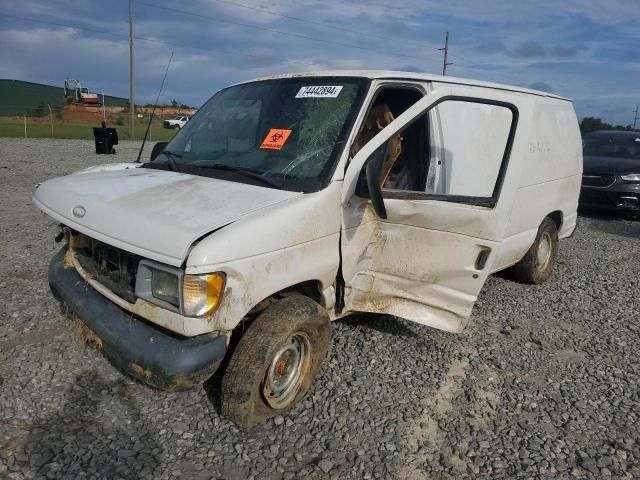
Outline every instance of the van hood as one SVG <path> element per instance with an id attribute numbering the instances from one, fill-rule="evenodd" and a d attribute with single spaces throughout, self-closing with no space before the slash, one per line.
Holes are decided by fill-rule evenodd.
<path id="1" fill-rule="evenodd" d="M 636 173 L 640 172 L 640 159 L 630 158 L 611 157 L 591 156 L 584 156 L 584 173 L 615 174 Z"/>
<path id="2" fill-rule="evenodd" d="M 168 171 L 137 168 L 132 165 L 121 164 L 117 167 L 97 168 L 49 180 L 38 186 L 34 194 L 34 203 L 45 213 L 64 224 L 100 241 L 141 256 L 174 266 L 180 266 L 187 257 L 191 244 L 206 234 L 235 221 L 245 215 L 267 208 L 303 194 L 258 186 Z"/>

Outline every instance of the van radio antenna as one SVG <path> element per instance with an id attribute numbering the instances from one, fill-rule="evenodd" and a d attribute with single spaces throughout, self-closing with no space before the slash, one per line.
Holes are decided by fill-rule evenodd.
<path id="1" fill-rule="evenodd" d="M 166 68 L 162 82 L 154 105 L 147 126 L 143 139 L 142 144 L 137 157 L 136 163 L 140 163 L 141 156 L 149 133 L 151 124 L 154 117 L 155 111 L 168 73 L 174 53 L 172 50 L 168 64 Z"/>

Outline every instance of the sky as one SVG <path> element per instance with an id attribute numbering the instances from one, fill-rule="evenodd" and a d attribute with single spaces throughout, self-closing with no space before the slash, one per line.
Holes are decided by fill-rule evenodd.
<path id="1" fill-rule="evenodd" d="M 236 82 L 271 74 L 336 68 L 405 70 L 441 74 L 445 31 L 450 31 L 448 75 L 498 82 L 544 90 L 572 98 L 579 117 L 594 116 L 615 124 L 632 125 L 636 106 L 640 101 L 640 27 L 640 0 L 230 0 L 193 0 L 188 3 L 162 0 L 133 0 L 136 103 L 154 103 L 171 52 L 175 52 L 160 102 L 177 101 L 198 107 L 219 89 Z M 94 92 L 129 97 L 128 0 L 20 0 L 0 0 L 0 78 L 24 80 L 62 86 L 65 78 L 77 78 Z"/>

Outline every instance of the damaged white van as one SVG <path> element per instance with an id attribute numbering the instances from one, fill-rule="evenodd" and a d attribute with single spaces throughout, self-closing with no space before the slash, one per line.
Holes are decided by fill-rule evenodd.
<path id="1" fill-rule="evenodd" d="M 217 92 L 168 144 L 156 146 L 150 162 L 103 165 L 42 183 L 34 193 L 35 205 L 60 223 L 66 245 L 52 260 L 48 276 L 52 291 L 97 337 L 104 353 L 117 368 L 150 385 L 165 390 L 187 389 L 205 382 L 229 354 L 222 385 L 222 412 L 243 427 L 290 409 L 307 392 L 327 352 L 331 321 L 355 312 L 384 313 L 452 332 L 462 331 L 488 274 L 513 266 L 518 280 L 537 284 L 549 279 L 557 256 L 559 240 L 573 233 L 582 172 L 581 138 L 571 101 L 543 92 L 461 79 L 400 72 L 333 71 L 279 76 L 239 84 Z"/>

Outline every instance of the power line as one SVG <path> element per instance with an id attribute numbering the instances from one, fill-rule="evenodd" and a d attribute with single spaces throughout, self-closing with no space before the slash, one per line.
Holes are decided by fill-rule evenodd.
<path id="1" fill-rule="evenodd" d="M 383 40 L 406 44 L 410 43 L 434 50 L 438 50 L 438 48 L 427 45 L 423 42 L 414 41 L 391 37 L 371 34 L 361 31 L 346 28 L 319 21 L 281 13 L 261 7 L 255 7 L 242 3 L 229 0 L 211 0 L 212 2 L 229 5 L 239 8 L 243 8 L 248 10 L 260 12 L 279 17 L 300 22 L 319 26 L 361 36 L 372 38 L 378 40 Z M 138 1 L 138 3 L 160 8 L 164 7 L 145 2 Z"/>
<path id="2" fill-rule="evenodd" d="M 480 65 L 474 67 L 473 64 L 479 64 L 475 59 L 473 60 L 458 53 L 454 55 L 449 54 L 451 58 L 463 60 L 464 63 L 456 62 L 456 66 L 480 72 L 486 77 L 497 83 L 504 83 L 505 79 L 511 82 L 515 85 L 526 85 L 527 81 L 522 78 L 522 74 L 514 70 L 517 66 L 505 66 L 502 68 L 507 68 L 511 70 L 507 71 L 501 70 L 499 74 L 504 79 L 499 79 L 492 75 L 488 76 L 486 74 L 486 70 Z M 554 85 L 566 89 L 571 88 L 565 84 L 554 81 Z"/>
<path id="3" fill-rule="evenodd" d="M 226 55 L 242 56 L 260 60 L 268 60 L 313 67 L 326 66 L 315 62 L 309 62 L 298 60 L 245 53 L 240 51 L 215 47 L 208 48 L 195 46 L 162 40 L 157 38 L 152 38 L 140 36 L 133 36 L 136 40 L 165 45 L 201 51 L 209 53 L 218 53 Z M 43 20 L 0 13 L 0 16 L 25 21 L 79 30 L 117 37 L 123 37 L 128 38 L 128 35 L 63 23 Z M 463 64 L 456 62 L 456 67 L 469 69 L 478 72 L 490 81 L 494 81 L 501 84 L 503 80 L 493 78 L 483 69 Z M 216 21 L 218 20 L 210 17 L 166 7 L 157 7 L 167 10 L 171 10 Z M 516 84 L 523 83 L 521 79 L 517 79 L 507 72 L 501 72 L 500 76 L 510 79 Z M 460 58 L 464 60 L 469 60 L 469 63 L 476 63 L 456 53 L 455 58 Z M 156 7 L 155 5 L 139 1 L 137 2 Z M 412 56 L 407 57 L 424 60 L 424 58 Z M 298 35 L 290 32 L 281 32 L 285 34 Z M 311 40 L 323 41 L 323 40 L 310 37 Z M 363 47 L 353 46 L 355 48 L 365 49 Z M 351 46 L 346 44 L 340 46 Z M 455 55 L 450 55 L 453 59 Z"/>
<path id="4" fill-rule="evenodd" d="M 487 73 L 486 69 L 484 69 L 465 64 L 465 63 L 456 62 L 454 65 L 455 67 L 467 69 L 472 71 L 479 72 L 483 76 L 489 81 L 497 83 L 505 83 L 504 80 L 505 79 L 515 84 L 522 83 L 522 79 L 514 76 L 513 72 L 506 72 L 502 71 L 499 75 L 504 78 L 502 79 L 498 78 L 493 75 Z M 468 62 L 472 64 L 477 62 L 472 61 L 468 59 L 464 58 L 458 54 L 454 55 L 449 55 L 454 59 L 461 59 Z"/>
<path id="5" fill-rule="evenodd" d="M 451 54 L 450 53 L 450 57 L 455 60 L 459 59 L 462 60 L 462 63 L 456 61 L 455 66 L 472 70 L 481 72 L 484 76 L 494 82 L 499 83 L 504 83 L 504 81 L 496 78 L 491 75 L 487 75 L 485 69 L 480 68 L 472 66 L 474 64 L 478 64 L 477 60 L 468 58 L 469 57 L 464 56 L 459 53 Z M 510 81 L 516 84 L 522 82 L 522 78 L 517 78 L 513 72 L 506 72 L 502 71 L 500 75 Z"/>
<path id="6" fill-rule="evenodd" d="M 278 57 L 274 57 L 262 55 L 251 54 L 235 50 L 225 49 L 217 47 L 205 48 L 174 42 L 170 42 L 156 38 L 152 38 L 134 35 L 133 39 L 150 43 L 172 46 L 211 53 L 217 53 L 225 55 L 236 55 L 254 59 L 276 61 L 286 63 L 311 67 L 326 66 L 315 62 L 309 62 Z M 0 13 L 2 17 L 54 26 L 79 30 L 122 38 L 129 38 L 129 34 L 122 34 L 109 31 L 91 28 L 70 24 L 50 21 Z M 471 67 L 457 63 L 456 66 L 463 68 L 467 68 L 478 71 L 476 67 Z M 487 77 L 486 72 L 482 71 L 483 76 Z M 456 54 L 457 58 L 460 55 Z"/>
<path id="7" fill-rule="evenodd" d="M 149 7 L 199 18 L 218 23 L 234 25 L 242 27 L 260 30 L 287 36 L 309 40 L 336 46 L 351 48 L 382 54 L 421 60 L 427 60 L 427 58 L 395 52 L 383 51 L 366 47 L 323 39 L 295 32 L 291 32 L 258 25 L 244 23 L 231 20 L 223 19 L 171 7 L 162 6 L 142 1 L 137 1 L 137 4 Z"/>
<path id="8" fill-rule="evenodd" d="M 230 55 L 238 55 L 261 60 L 268 60 L 286 62 L 284 63 L 298 64 L 315 67 L 319 65 L 317 62 L 308 62 L 268 56 L 251 54 L 233 50 L 223 49 L 216 47 L 209 48 L 192 46 L 173 42 L 168 42 L 160 39 L 138 36 L 134 36 L 134 39 L 147 42 L 184 48 L 202 51 L 210 53 L 218 53 Z M 78 26 L 74 25 L 36 19 L 0 13 L 0 16 L 19 20 L 32 22 L 61 27 L 74 29 L 128 39 L 129 35 Z"/>

